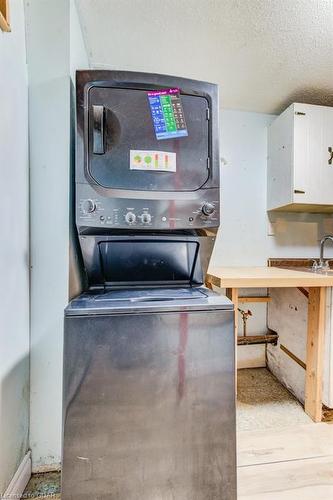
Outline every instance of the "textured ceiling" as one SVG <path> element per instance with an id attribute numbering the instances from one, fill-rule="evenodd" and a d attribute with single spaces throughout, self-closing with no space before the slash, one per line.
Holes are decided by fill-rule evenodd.
<path id="1" fill-rule="evenodd" d="M 333 105 L 333 0 L 76 0 L 86 46 L 92 66 L 172 74 L 215 82 L 220 85 L 221 103 L 223 107 L 244 110 L 272 113 L 280 112 L 292 101 Z"/>

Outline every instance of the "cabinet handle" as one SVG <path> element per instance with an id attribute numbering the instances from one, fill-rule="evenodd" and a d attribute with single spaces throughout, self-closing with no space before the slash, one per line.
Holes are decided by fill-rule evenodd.
<path id="1" fill-rule="evenodd" d="M 306 194 L 305 191 L 296 189 L 294 189 L 294 193 L 297 194 Z"/>
<path id="2" fill-rule="evenodd" d="M 333 149 L 332 147 L 328 147 L 329 158 L 328 159 L 328 165 L 332 165 L 333 163 Z"/>
<path id="3" fill-rule="evenodd" d="M 93 105 L 93 154 L 105 154 L 104 143 L 104 106 L 98 105 Z"/>

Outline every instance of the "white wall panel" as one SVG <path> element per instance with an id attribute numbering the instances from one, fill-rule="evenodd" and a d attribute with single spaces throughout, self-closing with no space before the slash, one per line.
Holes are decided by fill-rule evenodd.
<path id="1" fill-rule="evenodd" d="M 24 9 L 22 0 L 10 0 L 10 19 L 12 31 L 8 33 L 0 32 L 0 91 L 1 101 L 0 124 L 0 163 L 2 210 L 0 258 L 0 441 L 0 496 L 4 493 L 26 452 L 28 447 L 29 397 L 29 236 L 28 232 L 29 218 L 28 198 L 29 194 L 28 167 L 28 98 L 25 39 Z"/>
<path id="2" fill-rule="evenodd" d="M 52 465 L 60 462 L 61 448 L 63 310 L 68 300 L 69 218 L 70 110 L 69 43 L 69 5 L 67 0 L 36 0 L 26 2 L 27 30 L 27 47 L 29 86 L 29 102 L 31 197 L 31 369 L 30 444 L 32 451 L 33 468 L 37 468 L 41 465 Z"/>
<path id="3" fill-rule="evenodd" d="M 69 280 L 69 269 L 75 261 L 72 251 L 72 241 L 70 237 L 70 188 L 74 145 L 72 132 L 74 116 L 73 87 L 70 76 L 74 79 L 76 69 L 86 68 L 88 63 L 74 0 L 36 0 L 26 2 L 30 121 L 31 204 L 31 406 L 30 442 L 34 471 L 44 467 L 58 467 L 61 457 L 62 388 L 63 311 L 68 302 Z M 76 275 L 71 274 L 71 289 L 78 287 Z"/>

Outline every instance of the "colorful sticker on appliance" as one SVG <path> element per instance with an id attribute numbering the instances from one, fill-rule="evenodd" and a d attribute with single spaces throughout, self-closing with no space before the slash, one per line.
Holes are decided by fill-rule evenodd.
<path id="1" fill-rule="evenodd" d="M 154 126 L 156 138 L 159 140 L 162 139 L 171 139 L 188 136 L 188 134 L 179 88 L 171 88 L 168 89 L 152 91 L 148 92 L 148 96 L 152 118 Z"/>
<path id="2" fill-rule="evenodd" d="M 176 172 L 176 153 L 172 152 L 157 151 L 137 150 L 130 150 L 130 170 L 153 171 Z"/>

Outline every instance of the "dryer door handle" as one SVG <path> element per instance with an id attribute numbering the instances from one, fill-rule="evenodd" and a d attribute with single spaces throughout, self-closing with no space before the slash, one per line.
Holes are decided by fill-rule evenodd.
<path id="1" fill-rule="evenodd" d="M 98 105 L 93 105 L 93 154 L 105 154 L 104 139 L 104 106 Z"/>

